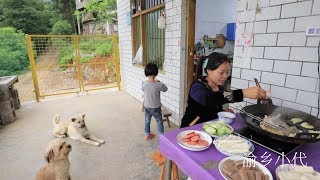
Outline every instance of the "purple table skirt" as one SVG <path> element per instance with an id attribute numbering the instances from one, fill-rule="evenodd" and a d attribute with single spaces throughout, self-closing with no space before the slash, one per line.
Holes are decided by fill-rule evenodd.
<path id="1" fill-rule="evenodd" d="M 177 134 L 185 130 L 201 130 L 202 123 L 182 129 L 180 129 L 165 133 L 162 135 L 160 135 L 159 142 L 159 151 L 169 159 L 175 162 L 182 171 L 187 175 L 191 177 L 195 180 L 223 179 L 218 169 L 205 169 L 200 166 L 210 161 L 214 161 L 219 162 L 223 159 L 227 157 L 219 152 L 216 148 L 212 145 L 207 149 L 203 151 L 198 151 L 198 152 L 186 150 L 179 146 L 176 139 Z M 266 166 L 270 170 L 273 176 L 275 180 L 275 171 L 276 167 L 282 164 L 282 159 L 284 159 L 285 164 L 294 164 L 292 160 L 296 153 L 296 164 L 301 164 L 301 162 L 306 165 L 311 166 L 320 173 L 320 142 L 316 142 L 318 143 L 306 144 L 301 146 L 296 150 L 287 156 L 291 162 L 283 158 L 279 155 L 267 149 L 256 144 L 254 144 L 255 148 L 253 154 L 256 158 L 255 160 Z M 245 126 L 245 122 L 238 113 L 235 120 L 231 125 L 235 130 L 239 129 Z"/>

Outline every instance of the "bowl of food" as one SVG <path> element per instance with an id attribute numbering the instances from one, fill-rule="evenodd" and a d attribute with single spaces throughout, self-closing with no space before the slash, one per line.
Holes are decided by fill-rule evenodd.
<path id="1" fill-rule="evenodd" d="M 206 133 L 212 137 L 216 138 L 222 136 L 232 134 L 234 130 L 231 126 L 227 124 L 223 121 L 219 120 L 220 121 L 211 121 L 207 122 L 202 125 L 202 130 Z"/>
<path id="2" fill-rule="evenodd" d="M 320 173 L 315 170 L 314 169 L 312 166 L 308 166 L 292 164 L 282 164 L 278 166 L 275 171 L 277 179 L 280 180 L 293 180 L 308 179 L 317 180 L 315 179 L 320 179 Z"/>
<path id="3" fill-rule="evenodd" d="M 253 153 L 255 149 L 253 144 L 249 141 L 241 137 L 230 134 L 231 135 L 224 136 L 217 138 L 213 141 L 213 143 L 218 151 L 227 156 L 241 156 L 246 157 Z"/>
<path id="4" fill-rule="evenodd" d="M 219 120 L 223 121 L 228 124 L 231 124 L 236 116 L 234 113 L 228 112 L 218 112 L 217 114 L 219 118 Z"/>

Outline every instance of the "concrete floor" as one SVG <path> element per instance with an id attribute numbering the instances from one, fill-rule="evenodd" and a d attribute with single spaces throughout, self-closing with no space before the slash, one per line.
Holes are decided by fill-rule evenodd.
<path id="1" fill-rule="evenodd" d="M 0 127 L 0 180 L 34 179 L 36 173 L 39 168 L 46 164 L 44 157 L 44 151 L 49 140 L 53 139 L 52 132 L 52 117 L 57 113 L 61 114 L 61 119 L 66 120 L 80 113 L 86 113 L 86 120 L 87 126 L 90 132 L 106 141 L 102 146 L 97 147 L 66 138 L 73 146 L 69 157 L 71 164 L 71 177 L 75 180 L 120 180 L 124 179 L 151 180 L 159 178 L 160 168 L 154 164 L 150 157 L 151 153 L 157 149 L 158 145 L 158 136 L 155 119 L 152 122 L 152 131 L 156 133 L 156 138 L 149 141 L 144 141 L 144 114 L 141 110 L 141 102 L 122 91 L 110 90 L 107 91 L 91 93 L 86 96 L 70 97 L 59 99 L 54 99 L 47 100 L 37 103 L 30 103 L 22 105 L 22 108 L 16 111 L 18 119 L 14 123 Z M 172 123 L 170 130 L 165 122 L 165 130 L 168 131 L 179 128 Z"/>

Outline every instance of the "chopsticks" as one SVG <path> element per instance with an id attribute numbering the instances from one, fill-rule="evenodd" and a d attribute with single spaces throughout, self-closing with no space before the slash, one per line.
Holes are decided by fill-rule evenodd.
<path id="1" fill-rule="evenodd" d="M 269 104 L 269 102 L 266 98 L 262 98 L 260 102 L 262 103 L 260 104 Z M 255 83 L 257 87 L 261 88 L 259 81 L 255 78 L 254 79 Z"/>
<path id="2" fill-rule="evenodd" d="M 269 126 L 277 129 L 281 129 L 282 130 L 286 128 L 282 127 L 284 126 L 278 125 L 271 124 L 266 121 L 265 121 L 259 117 L 256 116 L 243 110 L 244 109 L 238 109 L 240 108 L 232 107 L 234 108 L 245 114 L 249 117 L 259 121 L 260 122 L 261 122 Z"/>
<path id="3" fill-rule="evenodd" d="M 261 88 L 261 87 L 257 79 L 255 77 L 254 80 L 257 87 Z"/>

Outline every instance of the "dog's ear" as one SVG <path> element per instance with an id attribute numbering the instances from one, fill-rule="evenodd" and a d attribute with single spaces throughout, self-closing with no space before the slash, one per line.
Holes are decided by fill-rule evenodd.
<path id="1" fill-rule="evenodd" d="M 85 118 L 86 114 L 83 114 L 82 117 Z"/>
<path id="2" fill-rule="evenodd" d="M 45 158 L 48 163 L 50 163 L 50 162 L 54 156 L 54 152 L 52 149 L 46 153 Z"/>
<path id="3" fill-rule="evenodd" d="M 77 118 L 72 118 L 71 120 L 73 123 L 76 119 Z"/>

